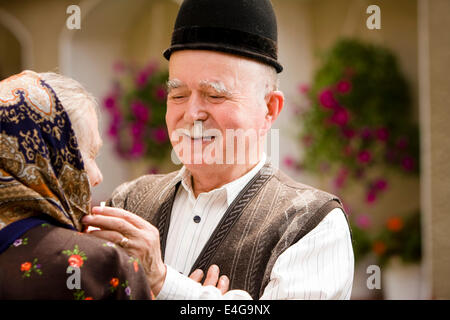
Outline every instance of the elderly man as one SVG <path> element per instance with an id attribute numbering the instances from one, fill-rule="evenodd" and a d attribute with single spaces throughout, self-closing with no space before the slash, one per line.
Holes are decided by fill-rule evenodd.
<path id="1" fill-rule="evenodd" d="M 339 199 L 330 194 L 294 181 L 272 165 L 262 148 L 263 141 L 282 109 L 284 102 L 283 94 L 277 88 L 277 73 L 283 70 L 277 59 L 277 31 L 275 15 L 269 0 L 184 0 L 177 17 L 171 47 L 163 54 L 169 61 L 169 73 L 166 123 L 174 148 L 184 165 L 182 170 L 165 175 L 147 175 L 119 186 L 105 208 L 94 208 L 95 215 L 86 217 L 83 222 L 103 229 L 93 233 L 120 244 L 132 254 L 140 257 L 147 273 L 152 290 L 157 299 L 248 299 L 349 299 L 352 286 L 354 261 L 349 227 Z M 208 268 L 209 272 L 202 286 L 199 282 Z M 220 272 L 226 276 L 218 278 Z"/>

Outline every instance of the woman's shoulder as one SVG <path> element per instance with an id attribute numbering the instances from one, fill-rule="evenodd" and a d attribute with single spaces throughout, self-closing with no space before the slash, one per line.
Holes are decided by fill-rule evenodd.
<path id="1" fill-rule="evenodd" d="M 140 266 L 137 259 L 128 255 L 124 249 L 118 245 L 109 241 L 101 239 L 89 234 L 51 225 L 44 224 L 33 229 L 27 234 L 29 238 L 28 242 L 31 246 L 33 239 L 39 239 L 32 251 L 50 257 L 54 261 L 64 265 L 73 267 L 89 269 L 89 273 L 116 273 L 118 276 L 126 271 L 130 267 L 134 270 L 139 270 Z"/>
<path id="2" fill-rule="evenodd" d="M 122 248 L 115 244 L 86 233 L 76 231 L 69 229 L 48 224 L 43 224 L 33 229 L 26 233 L 29 237 L 35 237 L 41 239 L 39 243 L 40 246 L 44 245 L 47 249 L 47 251 L 58 252 L 70 249 L 70 247 L 75 247 L 82 248 L 87 252 L 95 254 L 103 255 L 108 252 L 113 252 L 118 254 L 123 253 Z"/>

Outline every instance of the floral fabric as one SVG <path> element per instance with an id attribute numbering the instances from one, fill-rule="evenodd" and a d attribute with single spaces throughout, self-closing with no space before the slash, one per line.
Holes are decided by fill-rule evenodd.
<path id="1" fill-rule="evenodd" d="M 151 299 L 150 288 L 140 263 L 137 259 L 129 256 L 119 247 L 112 243 L 104 241 L 89 235 L 48 224 L 43 224 L 29 230 L 19 238 L 14 241 L 9 248 L 0 255 L 0 300 L 7 299 L 64 299 L 83 300 L 116 299 L 132 300 L 137 299 Z M 79 268 L 79 287 L 76 286 L 77 282 L 74 277 L 74 268 Z"/>

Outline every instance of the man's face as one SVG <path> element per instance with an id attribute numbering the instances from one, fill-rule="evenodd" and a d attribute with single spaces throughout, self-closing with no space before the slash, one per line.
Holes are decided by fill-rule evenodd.
<path id="1" fill-rule="evenodd" d="M 217 160 L 218 155 L 223 159 L 222 163 L 229 163 L 230 156 L 234 156 L 234 164 L 244 151 L 247 155 L 247 162 L 257 162 L 248 155 L 260 155 L 262 138 L 270 126 L 270 121 L 266 118 L 267 110 L 265 99 L 265 70 L 259 63 L 241 57 L 213 51 L 191 50 L 182 50 L 172 54 L 169 64 L 169 76 L 166 121 L 170 137 L 175 150 L 183 149 L 183 157 L 179 156 L 185 165 L 192 168 L 192 162 L 196 166 L 203 166 Z M 227 145 L 227 133 L 229 137 L 233 134 L 234 146 Z M 240 137 L 245 137 L 244 150 L 238 147 Z M 191 155 L 186 157 L 185 150 L 191 150 Z"/>

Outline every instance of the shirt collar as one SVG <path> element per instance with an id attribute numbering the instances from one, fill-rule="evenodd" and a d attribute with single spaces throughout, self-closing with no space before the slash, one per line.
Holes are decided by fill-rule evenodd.
<path id="1" fill-rule="evenodd" d="M 211 195 L 218 192 L 226 193 L 228 207 L 232 203 L 239 193 L 245 186 L 259 171 L 263 167 L 266 162 L 267 158 L 266 154 L 263 152 L 261 159 L 252 169 L 242 176 L 237 179 L 230 182 L 218 188 L 202 194 Z M 191 182 L 191 175 L 189 171 L 184 165 L 180 170 L 177 176 L 178 179 L 181 179 L 181 183 L 184 189 L 189 195 L 190 201 L 195 201 L 195 198 Z"/>

